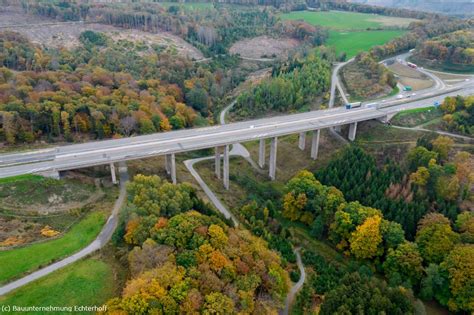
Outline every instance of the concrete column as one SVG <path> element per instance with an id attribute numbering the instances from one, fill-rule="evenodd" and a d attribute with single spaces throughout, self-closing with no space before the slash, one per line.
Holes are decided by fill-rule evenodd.
<path id="1" fill-rule="evenodd" d="M 260 139 L 259 148 L 259 156 L 258 163 L 261 168 L 263 168 L 265 165 L 265 139 Z"/>
<path id="2" fill-rule="evenodd" d="M 316 158 L 317 160 L 319 146 L 320 132 L 320 130 L 314 130 L 313 133 L 312 139 L 311 154 L 311 158 L 315 160 Z"/>
<path id="3" fill-rule="evenodd" d="M 165 166 L 166 172 L 169 176 L 171 173 L 170 160 L 170 156 L 168 155 L 169 154 L 165 155 Z"/>
<path id="4" fill-rule="evenodd" d="M 356 136 L 357 124 L 357 122 L 353 122 L 355 123 L 350 124 L 349 129 L 349 133 L 348 137 L 350 141 L 354 141 Z"/>
<path id="5" fill-rule="evenodd" d="M 304 150 L 305 148 L 306 136 L 306 132 L 301 132 L 299 135 L 299 144 L 298 146 L 300 150 Z"/>
<path id="6" fill-rule="evenodd" d="M 269 166 L 269 178 L 270 176 L 271 180 L 275 180 L 276 176 L 276 168 L 277 148 L 277 143 L 278 139 L 277 137 L 273 137 L 271 141 L 270 153 Z"/>
<path id="7" fill-rule="evenodd" d="M 110 163 L 110 168 L 111 172 L 112 182 L 113 184 L 117 184 L 118 183 L 116 177 L 115 167 L 114 163 Z"/>
<path id="8" fill-rule="evenodd" d="M 224 153 L 223 172 L 223 181 L 225 189 L 227 189 L 228 190 L 230 185 L 229 184 L 229 145 L 225 145 L 224 149 Z"/>
<path id="9" fill-rule="evenodd" d="M 170 168 L 172 183 L 175 184 L 177 183 L 176 174 L 176 169 L 175 154 L 173 153 L 171 154 L 170 163 Z"/>
<path id="10" fill-rule="evenodd" d="M 218 179 L 222 178 L 221 177 L 221 158 L 220 149 L 219 147 L 215 147 L 215 173 Z"/>

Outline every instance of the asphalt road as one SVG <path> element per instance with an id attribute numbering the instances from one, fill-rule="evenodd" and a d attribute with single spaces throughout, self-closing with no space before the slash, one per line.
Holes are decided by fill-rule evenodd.
<path id="1" fill-rule="evenodd" d="M 66 258 L 34 272 L 22 278 L 9 283 L 6 285 L 0 288 L 0 296 L 8 293 L 20 287 L 32 282 L 53 272 L 79 260 L 101 248 L 109 241 L 118 223 L 118 218 L 119 212 L 126 198 L 126 183 L 128 179 L 127 167 L 123 161 L 119 166 L 120 188 L 120 193 L 118 198 L 115 202 L 112 212 L 96 239 L 89 245 L 78 252 Z"/>

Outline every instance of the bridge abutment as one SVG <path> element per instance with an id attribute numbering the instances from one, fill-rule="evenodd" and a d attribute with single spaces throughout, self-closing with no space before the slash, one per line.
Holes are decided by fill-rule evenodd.
<path id="1" fill-rule="evenodd" d="M 60 172 L 56 170 L 50 170 L 52 171 L 48 171 L 37 173 L 40 175 L 44 177 L 52 178 L 55 179 L 59 180 L 60 178 Z"/>

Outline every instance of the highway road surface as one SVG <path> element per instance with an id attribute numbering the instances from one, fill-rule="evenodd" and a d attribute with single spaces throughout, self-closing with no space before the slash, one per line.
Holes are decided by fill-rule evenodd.
<path id="1" fill-rule="evenodd" d="M 341 108 L 336 108 L 234 123 L 230 124 L 168 132 L 142 136 L 110 140 L 98 141 L 14 154 L 0 155 L 0 178 L 31 173 L 37 173 L 58 170 L 66 170 L 142 158 L 159 155 L 184 152 L 278 136 L 282 136 L 307 131 L 326 128 L 383 117 L 407 109 L 430 106 L 436 101 L 441 102 L 447 95 L 469 95 L 474 94 L 474 86 L 471 81 L 465 81 L 451 89 L 443 91 L 441 95 L 431 92 L 421 95 L 416 99 L 395 100 L 381 104 L 382 108 L 360 108 L 348 110 Z"/>

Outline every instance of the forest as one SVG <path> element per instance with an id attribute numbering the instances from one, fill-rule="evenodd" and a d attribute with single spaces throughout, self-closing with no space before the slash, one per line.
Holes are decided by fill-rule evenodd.
<path id="1" fill-rule="evenodd" d="M 123 312 L 134 314 L 156 313 L 161 314 L 216 314 L 225 310 L 226 314 L 248 313 L 261 314 L 275 313 L 282 306 L 289 287 L 289 277 L 281 262 L 280 256 L 269 249 L 263 240 L 253 235 L 247 230 L 231 227 L 218 216 L 201 200 L 197 198 L 194 189 L 187 184 L 172 185 L 156 176 L 136 175 L 127 187 L 129 202 L 120 227 L 114 237 L 116 244 L 124 248 L 123 255 L 127 262 L 131 277 L 123 289 L 121 296 L 110 300 L 107 304 L 109 313 Z"/>
<path id="2" fill-rule="evenodd" d="M 421 44 L 426 40 L 448 33 L 454 32 L 460 30 L 472 28 L 474 24 L 474 20 L 463 20 L 444 17 L 439 17 L 412 23 L 410 27 L 410 31 L 404 35 L 394 39 L 383 45 L 374 47 L 370 50 L 370 54 L 377 60 L 381 60 L 385 58 L 414 48 Z"/>
<path id="3" fill-rule="evenodd" d="M 273 215 L 280 213 L 283 218 L 304 225 L 312 237 L 328 242 L 352 261 L 349 265 L 336 261 L 330 261 L 306 248 L 302 258 L 306 266 L 314 268 L 316 274 L 311 274 L 297 300 L 296 313 L 309 311 L 316 300 L 324 293 L 321 314 L 333 314 L 342 310 L 353 312 L 362 308 L 367 311 L 377 309 L 391 314 L 413 312 L 416 297 L 429 301 L 434 298 L 454 312 L 469 312 L 473 310 L 471 291 L 474 252 L 473 237 L 474 214 L 466 209 L 470 201 L 469 190 L 474 180 L 474 174 L 468 169 L 473 157 L 468 152 L 460 152 L 452 157 L 449 138 L 441 137 L 429 142 L 424 139 L 408 154 L 403 170 L 394 163 L 376 166 L 372 157 L 355 146 L 346 149 L 326 167 L 314 174 L 307 171 L 302 171 L 286 183 L 285 190 L 280 202 L 275 205 L 276 211 L 269 211 Z M 253 206 L 262 209 L 267 209 L 269 200 Z M 372 277 L 377 274 L 384 274 L 387 283 Z M 422 200 L 428 200 L 429 204 L 424 204 Z M 387 304 L 379 303 L 383 298 Z M 407 174 L 403 171 L 406 166 Z"/>
<path id="4" fill-rule="evenodd" d="M 142 134 L 207 124 L 221 105 L 222 97 L 245 78 L 247 70 L 239 68 L 236 58 L 225 56 L 220 57 L 209 63 L 194 63 L 186 58 L 174 55 L 157 47 L 150 47 L 138 42 L 114 41 L 103 34 L 87 31 L 80 35 L 81 45 L 73 50 L 59 49 L 45 49 L 33 44 L 20 34 L 4 30 L 0 35 L 0 69 L 1 130 L 0 140 L 11 144 L 46 139 L 50 141 L 72 141 L 89 138 L 96 139 Z"/>
<path id="5" fill-rule="evenodd" d="M 432 61 L 433 60 L 440 62 L 463 65 L 474 65 L 474 30 L 470 29 L 471 30 L 462 30 L 442 35 L 426 41 L 421 44 L 417 52 L 418 57 Z"/>
<path id="6" fill-rule="evenodd" d="M 24 3 L 23 7 L 30 12 L 59 20 L 84 20 L 113 25 L 118 27 L 139 29 L 149 32 L 168 31 L 181 37 L 197 47 L 207 55 L 225 54 L 230 45 L 240 39 L 262 35 L 289 36 L 310 43 L 322 43 L 327 35 L 315 27 L 303 22 L 278 21 L 275 10 L 270 7 L 248 6 L 235 7 L 216 3 L 210 10 L 193 10 L 178 6 L 171 6 L 167 8 L 153 3 L 119 3 L 108 5 L 103 5 L 66 3 L 62 5 L 49 2 L 33 2 L 28 4 Z"/>
<path id="7" fill-rule="evenodd" d="M 330 64 L 326 56 L 324 56 L 317 52 L 309 55 L 305 57 L 297 55 L 288 61 L 273 67 L 272 74 L 270 78 L 265 79 L 249 91 L 244 92 L 237 98 L 237 102 L 232 110 L 238 117 L 260 116 L 269 112 L 288 112 L 300 110 L 315 102 L 318 97 L 320 97 L 329 90 L 330 82 Z"/>

